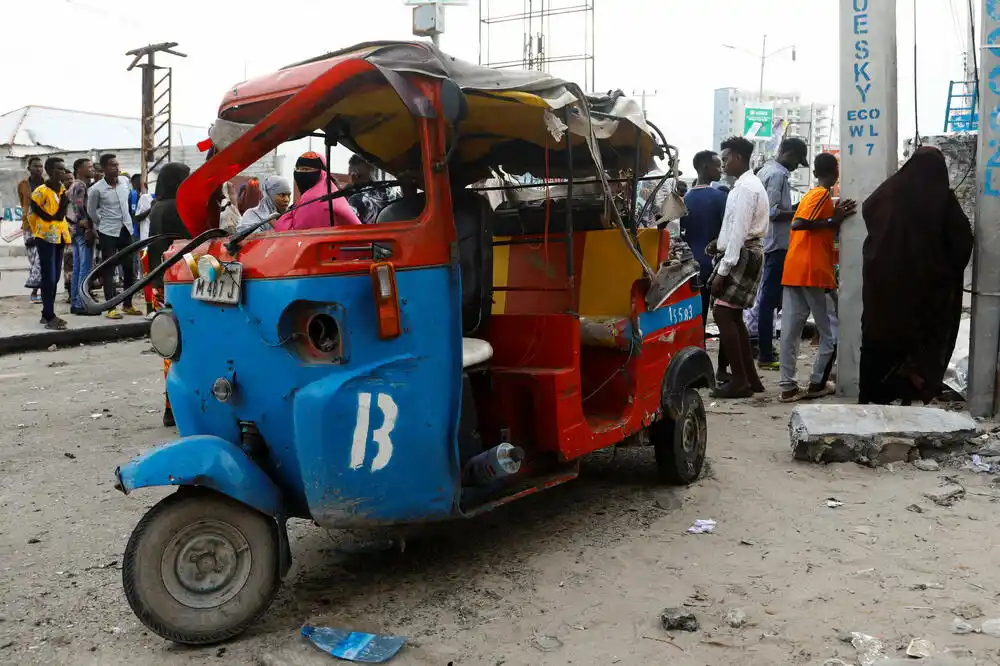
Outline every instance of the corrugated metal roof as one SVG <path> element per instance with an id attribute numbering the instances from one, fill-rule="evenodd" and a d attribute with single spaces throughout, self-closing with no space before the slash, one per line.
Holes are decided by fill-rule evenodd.
<path id="1" fill-rule="evenodd" d="M 137 118 L 133 118 L 40 106 L 27 106 L 0 116 L 0 152 L 10 157 L 21 157 L 34 153 L 141 148 L 141 121 Z M 174 123 L 172 127 L 172 146 L 191 146 L 208 137 L 208 128 Z"/>

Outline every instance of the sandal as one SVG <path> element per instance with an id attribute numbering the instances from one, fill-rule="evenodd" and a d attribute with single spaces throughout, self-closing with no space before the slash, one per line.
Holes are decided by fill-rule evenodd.
<path id="1" fill-rule="evenodd" d="M 798 387 L 782 391 L 778 398 L 779 402 L 787 404 L 796 402 L 804 399 L 808 396 L 805 391 Z"/>
<path id="2" fill-rule="evenodd" d="M 811 383 L 806 393 L 806 398 L 811 399 L 821 398 L 836 393 L 834 388 L 830 383 L 822 384 L 815 384 Z"/>

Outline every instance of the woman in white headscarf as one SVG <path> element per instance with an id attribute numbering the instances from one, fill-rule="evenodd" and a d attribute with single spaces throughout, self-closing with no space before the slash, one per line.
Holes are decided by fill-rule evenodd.
<path id="1" fill-rule="evenodd" d="M 244 213 L 236 231 L 238 233 L 266 221 L 277 213 L 278 215 L 282 214 L 288 209 L 291 199 L 292 190 L 288 180 L 278 176 L 266 176 L 263 181 L 263 195 L 261 201 L 256 207 L 249 209 Z M 264 223 L 253 233 L 273 230 L 272 221 Z"/>

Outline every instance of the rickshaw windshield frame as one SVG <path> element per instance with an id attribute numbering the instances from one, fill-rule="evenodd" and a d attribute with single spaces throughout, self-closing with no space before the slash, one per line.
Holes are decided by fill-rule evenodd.
<path id="1" fill-rule="evenodd" d="M 412 124 L 437 117 L 432 102 L 417 83 L 406 76 L 385 70 L 358 57 L 339 62 L 281 103 L 229 145 L 218 152 L 184 182 L 178 192 L 178 210 L 189 232 L 195 235 L 211 227 L 217 214 L 212 195 L 221 185 L 285 142 L 322 131 L 327 144 L 341 143 L 353 151 L 381 166 L 379 159 L 364 147 L 364 142 L 352 133 L 352 124 L 364 118 L 363 133 L 372 136 L 388 131 L 387 123 L 407 123 L 418 138 L 422 133 Z M 373 103 L 375 112 L 347 117 L 340 113 L 339 105 L 351 99 L 359 99 L 359 108 L 366 111 Z M 413 169 L 420 169 L 420 156 L 407 155 L 406 159 Z M 389 104 L 398 105 L 397 114 L 383 112 Z"/>

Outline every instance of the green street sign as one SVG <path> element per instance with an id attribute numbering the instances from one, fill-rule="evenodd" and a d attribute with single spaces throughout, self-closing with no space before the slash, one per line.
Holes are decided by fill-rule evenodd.
<path id="1" fill-rule="evenodd" d="M 766 140 L 772 138 L 773 114 L 773 108 L 761 106 L 747 106 L 745 109 L 744 120 L 744 134 L 745 138 L 753 140 Z"/>

